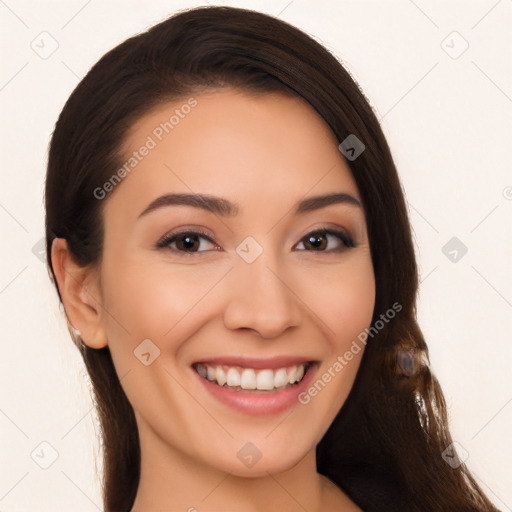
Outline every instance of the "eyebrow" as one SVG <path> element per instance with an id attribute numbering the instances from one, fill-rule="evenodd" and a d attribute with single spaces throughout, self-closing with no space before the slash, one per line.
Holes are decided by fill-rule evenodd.
<path id="1" fill-rule="evenodd" d="M 176 206 L 188 206 L 205 210 L 223 217 L 232 217 L 237 215 L 240 210 L 239 205 L 220 197 L 210 195 L 181 193 L 174 193 L 160 196 L 149 204 L 139 216 L 138 218 L 145 216 L 151 212 L 165 207 Z M 332 194 L 321 195 L 310 197 L 303 200 L 296 204 L 294 214 L 301 214 L 323 208 L 333 204 L 345 204 L 355 206 L 361 208 L 361 203 L 358 199 L 351 195 L 346 193 L 330 193 Z"/>

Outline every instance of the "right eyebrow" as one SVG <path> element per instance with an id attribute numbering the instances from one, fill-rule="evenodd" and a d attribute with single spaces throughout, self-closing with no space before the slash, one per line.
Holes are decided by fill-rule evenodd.
<path id="1" fill-rule="evenodd" d="M 179 194 L 165 194 L 152 201 L 139 216 L 139 218 L 157 209 L 170 206 L 189 206 L 206 210 L 224 217 L 233 216 L 237 215 L 239 211 L 239 206 L 223 198 L 209 195 L 181 193 Z"/>

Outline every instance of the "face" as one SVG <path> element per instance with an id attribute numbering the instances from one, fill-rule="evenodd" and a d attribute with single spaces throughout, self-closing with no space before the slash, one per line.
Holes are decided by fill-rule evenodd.
<path id="1" fill-rule="evenodd" d="M 101 287 L 101 321 L 121 383 L 135 411 L 143 451 L 161 450 L 244 477 L 284 471 L 313 451 L 346 399 L 359 367 L 362 349 L 337 372 L 332 365 L 349 350 L 359 333 L 370 325 L 374 305 L 375 285 L 364 213 L 357 188 L 330 129 L 304 100 L 276 94 L 252 96 L 230 89 L 197 95 L 186 109 L 187 100 L 162 106 L 145 116 L 132 128 L 124 147 L 127 161 L 137 151 L 137 163 L 104 201 L 104 254 L 99 271 Z M 252 468 L 250 457 L 262 457 Z M 310 200 L 321 196 L 331 196 L 331 200 Z M 307 392 L 316 384 L 317 393 Z"/>

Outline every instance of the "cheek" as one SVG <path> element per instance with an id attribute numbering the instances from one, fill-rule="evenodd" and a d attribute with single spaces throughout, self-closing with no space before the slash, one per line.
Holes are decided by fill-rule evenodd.
<path id="1" fill-rule="evenodd" d="M 160 349 L 173 350 L 173 340 L 180 340 L 187 328 L 187 335 L 191 335 L 191 319 L 198 327 L 208 315 L 208 294 L 226 270 L 217 268 L 206 272 L 192 266 L 183 266 L 177 269 L 160 262 L 142 263 L 128 261 L 112 265 L 105 262 L 102 282 L 104 289 L 105 324 L 110 347 L 114 358 L 123 351 L 129 354 L 145 339 L 151 339 Z"/>
<path id="2" fill-rule="evenodd" d="M 339 300 L 330 311 L 335 332 L 342 336 L 336 338 L 340 349 L 344 349 L 363 331 L 370 326 L 374 310 L 375 300 L 375 283 L 371 266 L 366 266 L 363 272 L 355 272 L 345 277 L 345 281 L 339 286 Z"/>
<path id="3" fill-rule="evenodd" d="M 303 284 L 303 296 L 308 298 L 311 308 L 321 321 L 326 337 L 330 342 L 331 348 L 337 352 L 344 351 L 358 335 L 370 325 L 373 314 L 375 301 L 375 283 L 372 264 L 369 257 L 355 259 L 345 266 L 341 266 L 334 271 L 315 275 L 310 275 L 307 284 Z"/>
<path id="4" fill-rule="evenodd" d="M 370 327 L 375 303 L 375 283 L 372 264 L 369 258 L 355 260 L 338 272 L 330 274 L 330 280 L 324 276 L 315 280 L 323 285 L 322 289 L 317 288 L 314 294 L 310 293 L 311 307 L 320 317 L 326 341 L 326 353 L 313 382 L 302 398 L 301 403 L 310 405 L 324 425 L 329 425 L 345 401 L 353 385 L 365 347 L 365 330 Z"/>

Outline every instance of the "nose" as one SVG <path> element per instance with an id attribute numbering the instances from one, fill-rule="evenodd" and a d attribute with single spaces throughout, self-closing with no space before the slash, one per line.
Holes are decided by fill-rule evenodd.
<path id="1" fill-rule="evenodd" d="M 302 303 L 294 292 L 289 272 L 285 272 L 272 259 L 264 257 L 265 251 L 259 258 L 249 264 L 242 260 L 238 261 L 235 268 L 230 274 L 230 280 L 227 285 L 229 297 L 224 314 L 224 323 L 227 328 L 234 330 L 243 328 L 255 331 L 263 338 L 276 338 L 289 328 L 299 326 L 302 319 L 301 307 Z"/>

